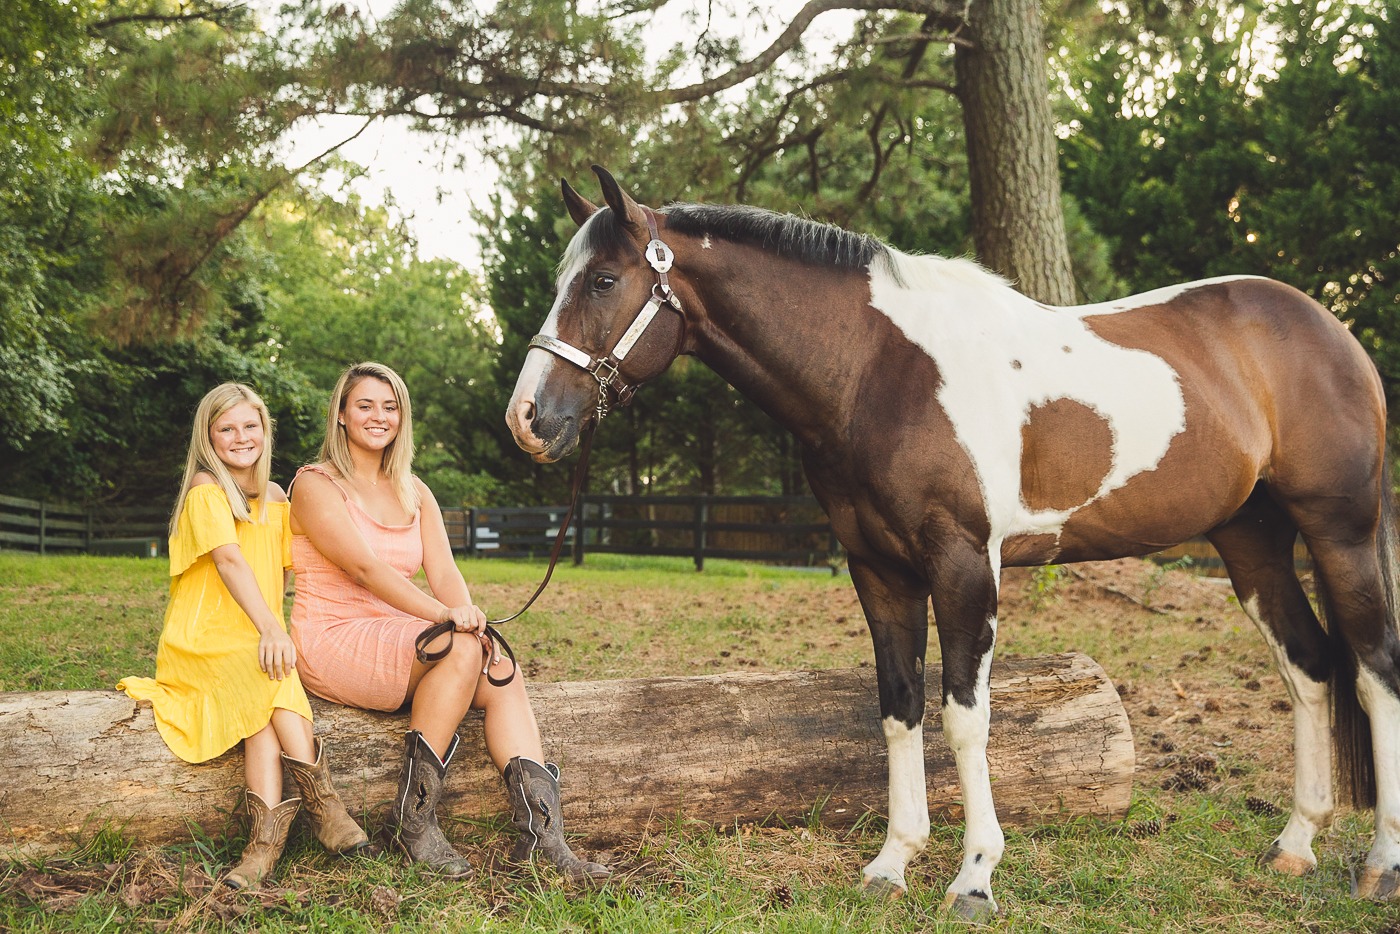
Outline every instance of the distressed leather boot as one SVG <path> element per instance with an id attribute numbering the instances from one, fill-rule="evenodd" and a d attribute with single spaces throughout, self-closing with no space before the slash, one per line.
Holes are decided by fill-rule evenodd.
<path id="1" fill-rule="evenodd" d="M 248 790 L 246 796 L 250 825 L 249 837 L 239 863 L 223 879 L 224 885 L 236 890 L 248 888 L 256 889 L 264 878 L 270 873 L 283 851 L 292 822 L 298 812 L 301 803 L 299 798 L 289 798 L 271 809 L 258 794 Z"/>
<path id="2" fill-rule="evenodd" d="M 437 819 L 436 811 L 442 792 L 446 771 L 458 745 L 458 737 L 454 735 L 446 756 L 440 759 L 419 731 L 413 730 L 406 734 L 405 760 L 396 799 L 388 821 L 387 828 L 395 844 L 404 851 L 412 862 L 420 864 L 443 876 L 456 879 L 470 876 L 473 872 L 469 862 L 454 850 L 443 833 Z"/>
<path id="3" fill-rule="evenodd" d="M 322 742 L 317 738 L 315 745 L 316 758 L 314 763 L 307 763 L 282 753 L 282 760 L 290 772 L 301 794 L 302 805 L 306 810 L 313 833 L 326 850 L 339 854 L 352 854 L 363 850 L 369 846 L 368 836 L 349 814 L 333 785 Z"/>
<path id="4" fill-rule="evenodd" d="M 565 840 L 560 800 L 559 769 L 552 763 L 543 765 L 529 758 L 515 757 L 510 760 L 504 772 L 504 778 L 512 811 L 512 822 L 519 834 L 511 852 L 512 859 L 522 863 L 537 854 L 541 854 L 571 882 L 587 882 L 607 878 L 612 872 L 601 864 L 585 861 L 574 855 Z"/>

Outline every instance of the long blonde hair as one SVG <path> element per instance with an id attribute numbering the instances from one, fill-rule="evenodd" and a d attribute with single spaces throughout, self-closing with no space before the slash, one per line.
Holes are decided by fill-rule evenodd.
<path id="1" fill-rule="evenodd" d="M 228 382 L 215 387 L 202 398 L 195 412 L 182 483 L 170 519 L 170 534 L 174 535 L 195 476 L 202 471 L 212 475 L 215 482 L 225 493 L 235 519 L 242 521 L 265 521 L 267 490 L 271 468 L 274 423 L 263 401 L 253 389 L 241 383 Z M 215 452 L 210 435 L 212 424 L 230 409 L 242 403 L 250 404 L 257 411 L 264 433 L 264 446 L 254 469 L 258 515 L 254 520 L 249 497 L 234 479 L 227 467 Z"/>
<path id="2" fill-rule="evenodd" d="M 400 421 L 396 436 L 382 454 L 381 469 L 390 482 L 401 505 L 410 513 L 416 513 L 420 504 L 420 497 L 413 483 L 412 462 L 414 453 L 411 403 L 407 387 L 401 377 L 390 367 L 374 362 L 363 362 L 348 367 L 340 376 L 330 398 L 324 439 L 319 456 L 321 461 L 332 466 L 344 477 L 353 477 L 354 468 L 345 428 L 341 421 L 347 397 L 357 384 L 367 378 L 377 379 L 390 387 L 399 406 Z"/>

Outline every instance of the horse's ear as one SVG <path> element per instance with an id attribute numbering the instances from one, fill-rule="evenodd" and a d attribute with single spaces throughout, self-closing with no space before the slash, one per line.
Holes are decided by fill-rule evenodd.
<path id="1" fill-rule="evenodd" d="M 646 231 L 646 219 L 637 203 L 623 191 L 610 173 L 602 167 L 596 164 L 591 167 L 597 176 L 603 191 L 605 201 L 624 226 L 640 231 Z"/>
<path id="2" fill-rule="evenodd" d="M 596 206 L 583 197 L 569 184 L 567 180 L 561 177 L 561 184 L 563 197 L 570 215 L 578 225 L 582 226 L 589 217 L 598 210 Z"/>

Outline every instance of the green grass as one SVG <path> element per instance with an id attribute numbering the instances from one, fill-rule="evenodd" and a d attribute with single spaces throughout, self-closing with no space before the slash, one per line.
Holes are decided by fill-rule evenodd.
<path id="1" fill-rule="evenodd" d="M 619 845 L 607 855 L 619 878 L 596 890 L 568 890 L 547 876 L 490 868 L 464 884 L 438 881 L 388 856 L 350 862 L 333 860 L 304 838 L 294 840 L 271 890 L 261 895 L 221 895 L 211 884 L 240 846 L 234 830 L 158 850 L 138 848 L 111 828 L 88 839 L 80 852 L 34 864 L 0 863 L 0 931 L 326 930 L 842 932 L 967 930 L 941 912 L 942 897 L 960 859 L 961 827 L 936 825 L 928 851 L 908 868 L 909 895 L 895 902 L 870 901 L 855 888 L 859 868 L 882 844 L 880 820 L 868 820 L 852 832 L 836 832 L 814 820 L 798 826 L 744 826 L 723 834 L 697 824 L 677 824 Z M 1034 828 L 1010 829 L 995 888 L 1004 914 L 987 928 L 996 931 L 1280 932 L 1400 932 L 1400 908 L 1359 902 L 1348 897 L 1349 873 L 1369 845 L 1370 815 L 1346 815 L 1319 842 L 1320 869 L 1302 880 L 1258 868 L 1256 858 L 1286 818 L 1244 807 L 1252 778 L 1242 756 L 1240 778 L 1203 791 L 1167 792 L 1150 780 L 1141 783 L 1131 812 L 1122 823 L 1075 819 Z M 868 665 L 869 641 L 848 578 L 712 561 L 697 575 L 687 561 L 595 556 L 583 568 L 563 567 L 535 610 L 506 629 L 534 681 Z M 123 674 L 150 674 L 165 600 L 166 562 L 131 558 L 45 558 L 0 552 L 0 690 L 108 689 Z M 1159 667 L 1184 680 L 1198 671 L 1173 667 L 1182 650 L 1214 644 L 1222 665 L 1234 660 L 1235 623 L 1152 616 L 1157 641 L 1113 640 L 1114 620 L 1073 631 L 1073 607 L 1059 606 L 1044 615 L 1065 631 L 1057 645 L 1022 617 L 1009 626 L 1005 648 L 1025 654 L 1074 646 L 1100 658 L 1114 678 Z M 475 597 L 493 617 L 513 612 L 536 586 L 542 562 L 475 561 L 463 564 Z M 505 847 L 502 829 L 458 824 L 449 829 L 477 866 L 489 866 Z M 1139 741 L 1139 759 L 1154 755 Z"/>

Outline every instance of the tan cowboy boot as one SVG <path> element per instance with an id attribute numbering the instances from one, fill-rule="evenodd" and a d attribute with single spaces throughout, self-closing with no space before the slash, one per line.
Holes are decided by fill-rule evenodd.
<path id="1" fill-rule="evenodd" d="M 249 836 L 240 861 L 223 879 L 223 883 L 232 889 L 257 888 L 264 877 L 270 873 L 283 851 L 291 825 L 300 807 L 300 798 L 289 798 L 271 809 L 257 793 L 247 790 L 246 795 L 250 824 Z"/>
<path id="2" fill-rule="evenodd" d="M 352 854 L 369 846 L 368 836 L 349 814 L 333 786 L 323 742 L 316 738 L 315 747 L 316 758 L 314 763 L 307 763 L 282 753 L 282 759 L 300 791 L 303 806 L 307 812 L 313 833 L 326 849 L 336 854 Z"/>
<path id="3" fill-rule="evenodd" d="M 449 878 L 464 878 L 474 873 L 470 863 L 453 849 L 443 833 L 437 819 L 436 811 L 442 792 L 447 768 L 458 745 L 458 737 L 454 736 L 445 758 L 440 758 L 419 731 L 411 730 L 406 735 L 405 759 L 396 800 L 386 825 L 395 843 L 407 854 L 411 861 Z"/>
<path id="4" fill-rule="evenodd" d="M 515 757 L 510 760 L 504 772 L 504 778 L 512 811 L 512 822 L 519 835 L 512 849 L 511 858 L 521 863 L 540 853 L 571 882 L 601 881 L 611 875 L 611 870 L 600 864 L 582 860 L 571 851 L 564 837 L 558 767 L 551 763 L 542 765 L 529 758 Z"/>

